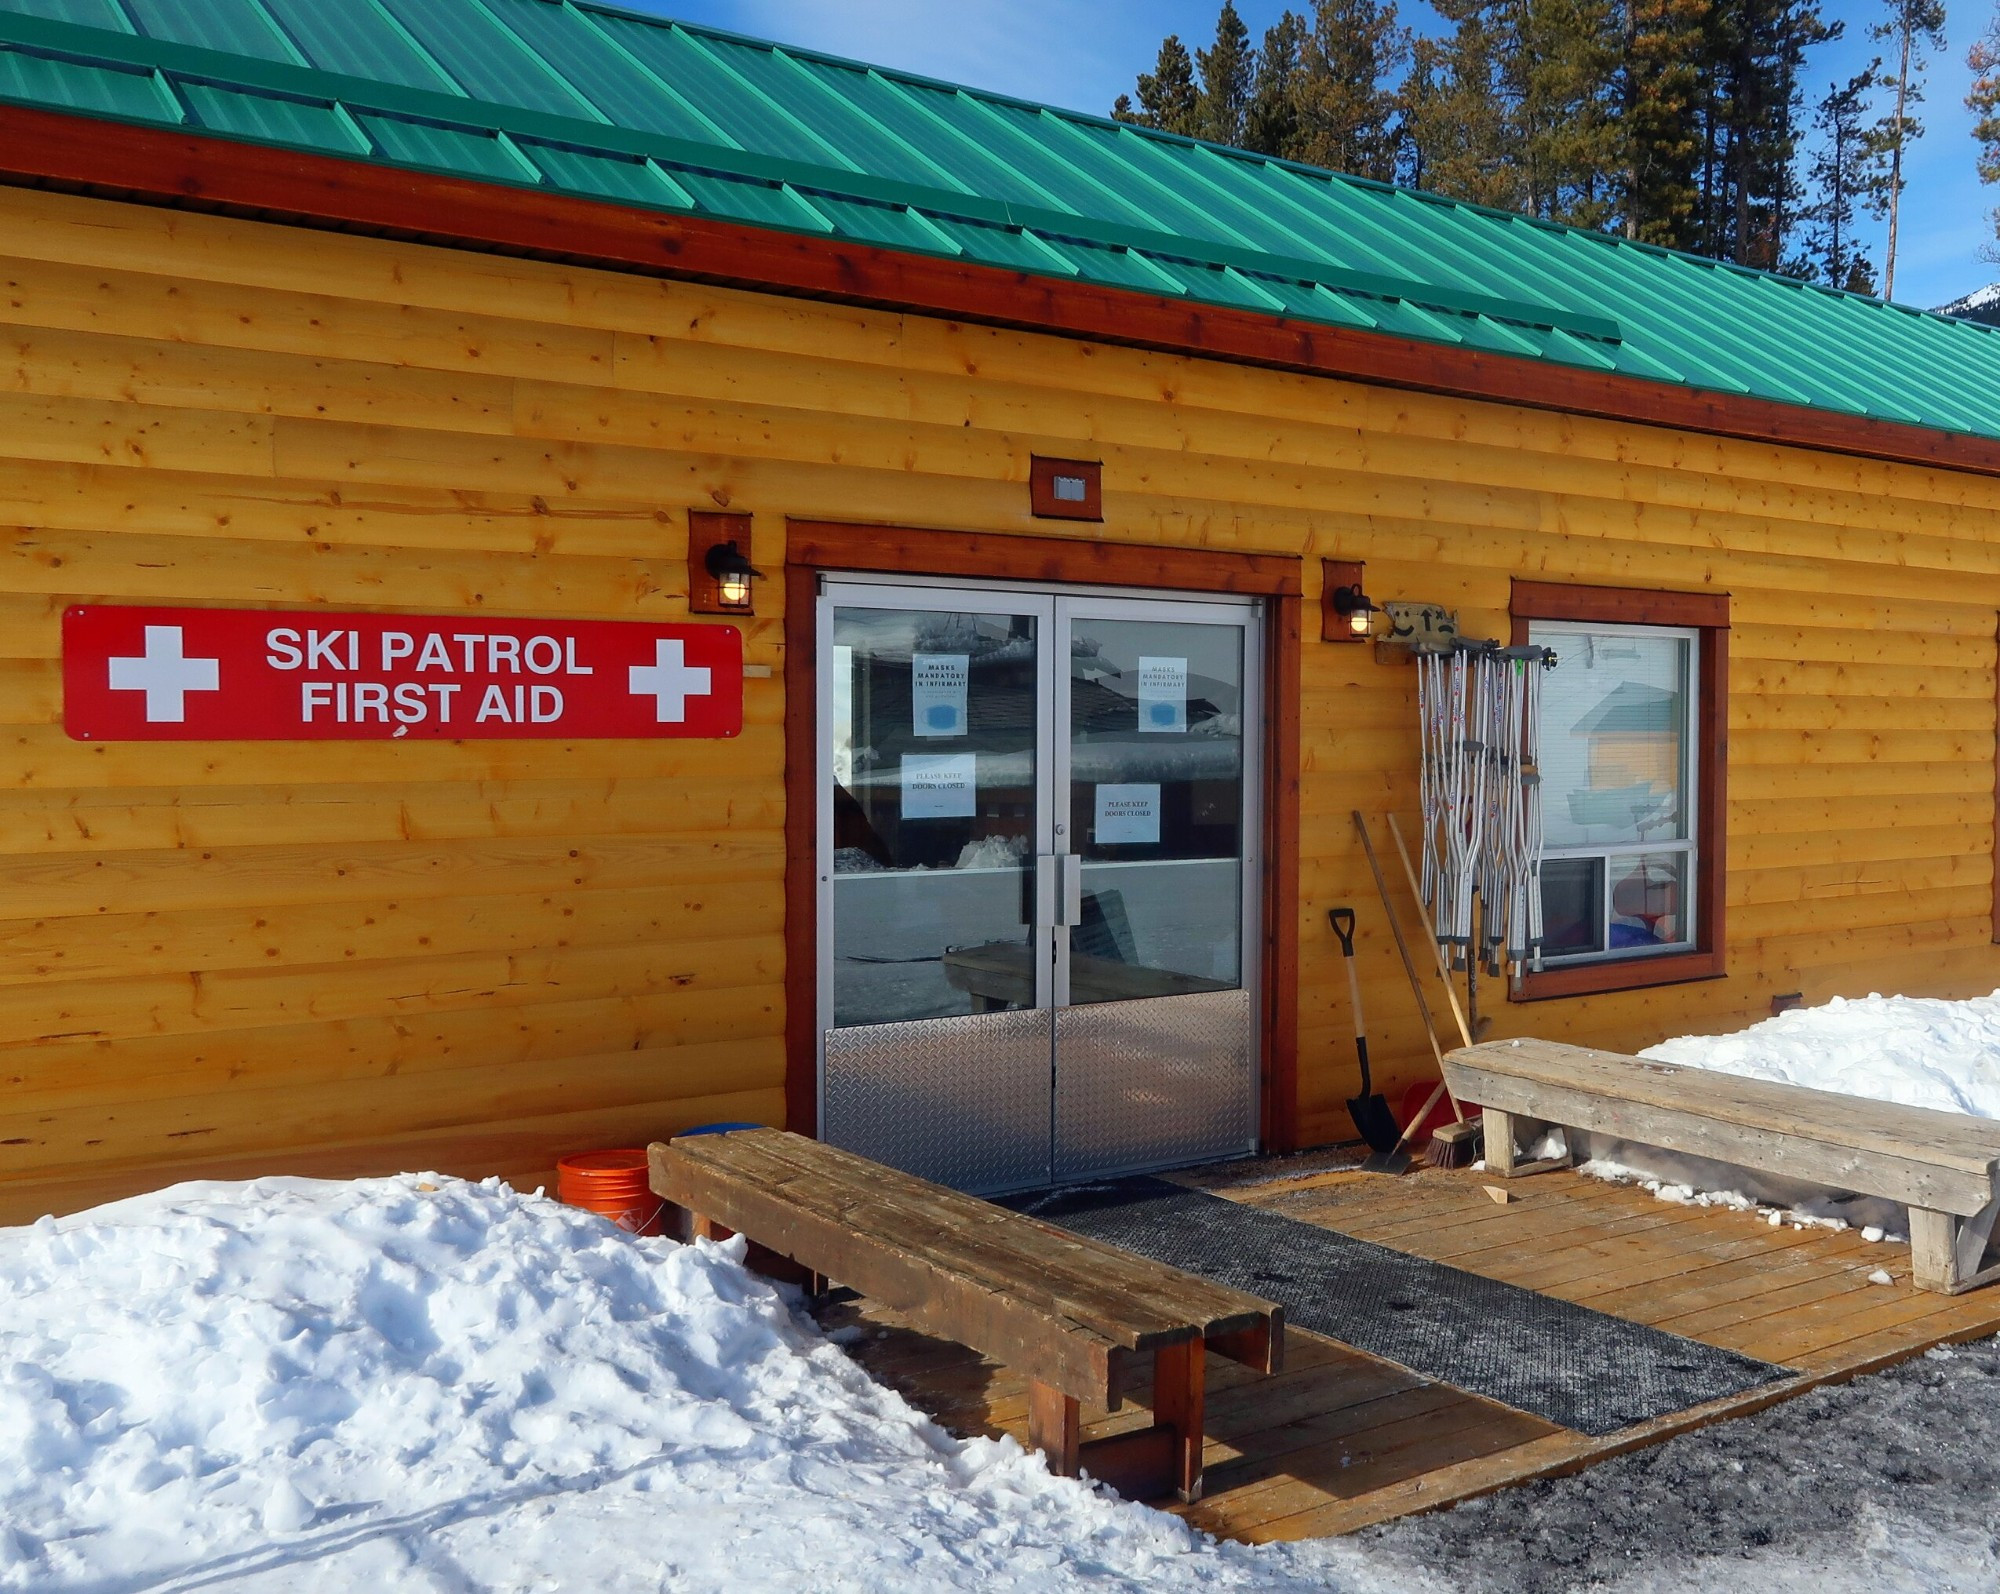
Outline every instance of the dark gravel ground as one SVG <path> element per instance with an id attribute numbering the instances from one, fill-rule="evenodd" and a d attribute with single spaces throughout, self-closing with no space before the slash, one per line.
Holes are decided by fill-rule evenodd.
<path id="1" fill-rule="evenodd" d="M 1522 1486 L 1432 1515 L 1405 1519 L 1360 1534 L 1354 1544 L 1378 1568 L 1399 1562 L 1470 1594 L 1550 1594 L 1583 1589 L 1958 1590 L 2000 1589 L 2000 1341 L 1940 1350 L 1846 1385 L 1824 1387 L 1753 1416 L 1711 1426 L 1568 1477 Z"/>

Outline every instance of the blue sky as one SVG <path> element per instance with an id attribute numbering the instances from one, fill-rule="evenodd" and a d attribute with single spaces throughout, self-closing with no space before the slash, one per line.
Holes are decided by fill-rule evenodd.
<path id="1" fill-rule="evenodd" d="M 1192 47 L 1211 38 L 1218 0 L 875 0 L 622 0 L 630 6 L 1100 114 L 1153 59 L 1162 35 L 1177 31 Z M 1990 215 L 2000 195 L 1978 183 L 1963 96 L 1969 76 L 1964 51 L 1992 16 L 1991 0 L 1970 4 L 1953 5 L 1948 48 L 1931 65 L 1924 138 L 1916 145 L 1905 196 L 1897 299 L 1932 306 L 2000 277 L 2000 267 L 1979 260 L 1979 247 L 1994 236 Z M 1845 20 L 1851 37 L 1818 51 L 1810 64 L 1815 98 L 1836 78 L 1844 79 L 1879 50 L 1865 39 L 1866 24 L 1882 7 L 1832 0 L 1823 14 Z M 1238 8 L 1255 37 L 1283 10 L 1282 0 L 1238 0 Z"/>

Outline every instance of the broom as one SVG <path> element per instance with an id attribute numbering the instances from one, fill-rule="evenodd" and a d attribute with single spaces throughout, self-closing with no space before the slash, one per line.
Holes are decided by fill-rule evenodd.
<path id="1" fill-rule="evenodd" d="M 1483 1130 L 1480 1121 L 1464 1119 L 1454 1098 L 1455 1122 L 1435 1131 L 1425 1151 L 1431 1165 L 1447 1168 L 1470 1166 L 1483 1149 Z M 1428 915 L 1422 914 L 1426 939 L 1464 1046 L 1473 1045 L 1470 1029 Z M 1421 911 L 1423 904 L 1420 885 L 1394 813 L 1387 815 L 1389 828 L 1407 880 Z"/>
<path id="2" fill-rule="evenodd" d="M 1406 1147 L 1445 1092 L 1442 1051 L 1422 985 L 1398 921 L 1363 815 L 1357 810 L 1352 813 L 1390 928 L 1441 1075 L 1437 1086 L 1390 1150 L 1377 1152 L 1362 1163 L 1363 1171 L 1403 1174 L 1413 1165 Z"/>

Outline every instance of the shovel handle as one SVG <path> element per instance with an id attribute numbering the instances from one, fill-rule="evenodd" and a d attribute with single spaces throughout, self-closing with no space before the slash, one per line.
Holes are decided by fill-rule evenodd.
<path id="1" fill-rule="evenodd" d="M 1341 943 L 1357 1044 L 1360 1048 L 1364 1071 L 1366 1066 L 1366 1028 L 1362 1005 L 1362 996 L 1354 950 L 1355 914 L 1351 908 L 1329 909 L 1329 919 Z"/>

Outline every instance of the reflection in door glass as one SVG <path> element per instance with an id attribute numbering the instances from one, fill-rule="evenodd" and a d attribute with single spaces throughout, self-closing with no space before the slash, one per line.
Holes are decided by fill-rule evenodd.
<path id="1" fill-rule="evenodd" d="M 1036 830 L 1037 637 L 1033 616 L 836 607 L 832 653 L 833 1023 L 844 1027 L 1034 1006 L 1030 885 Z"/>
<path id="2" fill-rule="evenodd" d="M 1244 631 L 1233 625 L 1078 618 L 1071 623 L 1071 847 L 1083 857 L 1082 917 L 1070 937 L 1070 1001 L 1077 1004 L 1234 988 L 1242 980 Z"/>

